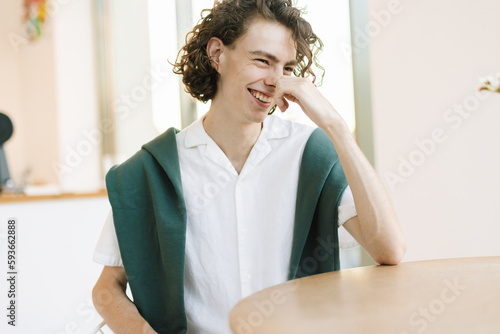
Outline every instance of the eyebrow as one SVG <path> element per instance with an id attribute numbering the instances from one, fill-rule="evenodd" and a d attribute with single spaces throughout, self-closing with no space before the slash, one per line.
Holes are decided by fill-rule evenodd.
<path id="1" fill-rule="evenodd" d="M 262 56 L 267 58 L 271 60 L 276 63 L 280 62 L 279 61 L 279 59 L 274 55 L 264 51 L 260 50 L 255 50 L 257 51 L 251 51 L 250 54 L 254 56 Z M 291 60 L 286 63 L 285 66 L 297 66 L 298 64 L 297 60 Z"/>

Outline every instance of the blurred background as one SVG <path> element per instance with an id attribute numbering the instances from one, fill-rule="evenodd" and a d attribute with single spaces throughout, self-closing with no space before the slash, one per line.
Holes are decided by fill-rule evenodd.
<path id="1" fill-rule="evenodd" d="M 144 1 L 86 0 L 16 1 L 0 0 L 0 111 L 10 117 L 14 125 L 14 134 L 4 145 L 11 176 L 17 189 L 22 189 L 28 196 L 0 196 L 0 262 L 6 264 L 6 223 L 9 218 L 18 219 L 18 327 L 13 329 L 2 321 L 0 331 L 26 333 L 85 333 L 100 320 L 91 303 L 91 290 L 103 267 L 92 262 L 92 252 L 110 208 L 105 196 L 103 179 L 109 167 L 128 158 L 144 144 L 170 127 L 183 128 L 206 112 L 210 105 L 195 102 L 184 93 L 178 77 L 172 73 L 169 61 L 173 62 L 188 30 L 199 20 L 201 9 L 214 5 L 212 0 L 152 0 Z M 298 5 L 307 9 L 306 17 L 326 45 L 319 59 L 326 72 L 321 90 L 346 120 L 359 144 L 389 190 L 408 241 L 408 249 L 404 261 L 459 257 L 499 255 L 500 207 L 500 94 L 477 91 L 478 78 L 500 72 L 500 30 L 498 26 L 499 2 L 492 0 L 467 1 L 421 0 L 342 0 L 331 2 L 316 0 L 299 0 Z M 372 264 L 371 259 L 358 248 L 342 252 L 344 268 Z M 284 117 L 303 122 L 308 121 L 298 108 L 292 108 Z M 0 294 L 5 297 L 7 289 L 5 279 L 0 279 Z"/>

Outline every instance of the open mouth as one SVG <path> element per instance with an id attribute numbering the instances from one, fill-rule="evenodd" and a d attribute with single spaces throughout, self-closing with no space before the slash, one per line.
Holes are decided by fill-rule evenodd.
<path id="1" fill-rule="evenodd" d="M 250 89 L 248 89 L 251 94 L 259 101 L 263 103 L 270 103 L 272 100 L 272 98 L 266 95 L 261 93 L 261 92 Z"/>

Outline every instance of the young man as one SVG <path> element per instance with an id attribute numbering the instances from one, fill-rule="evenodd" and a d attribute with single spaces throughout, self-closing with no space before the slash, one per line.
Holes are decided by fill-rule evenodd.
<path id="1" fill-rule="evenodd" d="M 404 254 L 406 245 L 389 197 L 376 174 L 356 144 L 345 122 L 307 76 L 321 43 L 301 14 L 288 0 L 224 0 L 217 3 L 194 29 L 175 66 L 190 94 L 203 101 L 211 100 L 211 108 L 205 116 L 181 132 L 170 129 L 121 165 L 113 167 L 107 175 L 107 184 L 113 215 L 108 219 L 93 258 L 105 266 L 93 292 L 94 304 L 110 328 L 120 333 L 230 333 L 227 314 L 238 300 L 256 291 L 291 279 L 338 269 L 338 226 L 342 224 L 379 264 L 398 264 Z M 284 120 L 268 114 L 275 104 L 284 113 L 289 101 L 297 103 L 319 129 Z M 130 301 L 124 292 L 128 280 L 135 302 Z"/>

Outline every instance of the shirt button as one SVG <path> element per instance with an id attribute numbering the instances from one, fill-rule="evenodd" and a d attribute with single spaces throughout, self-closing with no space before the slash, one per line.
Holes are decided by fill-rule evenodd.
<path id="1" fill-rule="evenodd" d="M 251 277 L 250 274 L 247 274 L 244 276 L 245 280 L 248 280 L 246 281 L 250 280 Z"/>
<path id="2" fill-rule="evenodd" d="M 244 234 L 248 233 L 247 232 L 247 229 L 246 228 L 242 228 L 241 232 Z"/>
<path id="3" fill-rule="evenodd" d="M 242 182 L 240 179 L 237 183 L 238 186 L 240 186 Z"/>

